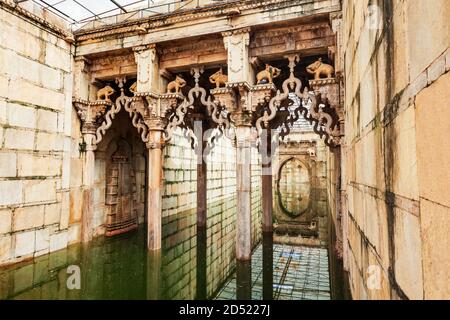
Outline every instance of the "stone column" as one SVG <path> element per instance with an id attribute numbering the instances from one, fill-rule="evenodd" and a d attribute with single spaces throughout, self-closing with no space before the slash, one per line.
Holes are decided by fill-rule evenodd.
<path id="1" fill-rule="evenodd" d="M 231 118 L 236 128 L 236 149 L 237 207 L 236 256 L 237 260 L 244 261 L 251 260 L 251 166 L 252 110 L 249 95 L 249 85 L 252 81 L 249 54 L 250 28 L 244 28 L 223 32 L 222 34 L 225 48 L 227 49 L 228 73 L 228 87 L 230 91 L 230 98 L 225 104 L 227 109 L 231 114 Z"/>
<path id="2" fill-rule="evenodd" d="M 263 219 L 263 227 L 262 225 L 263 232 L 272 232 L 273 230 L 273 190 L 272 184 L 273 178 L 272 174 L 271 151 L 271 135 L 270 130 L 265 130 L 266 133 L 261 136 L 261 140 L 264 139 L 266 143 L 265 144 L 265 148 L 264 152 L 262 156 L 262 197 Z"/>
<path id="3" fill-rule="evenodd" d="M 237 165 L 236 171 L 237 187 L 237 229 L 236 234 L 237 238 L 236 245 L 236 258 L 242 261 L 251 259 L 251 126 L 239 125 L 236 129 Z"/>
<path id="4" fill-rule="evenodd" d="M 207 218 L 207 165 L 203 158 L 203 154 L 207 143 L 203 141 L 203 136 L 205 129 L 205 119 L 198 119 L 195 122 L 195 135 L 199 138 L 198 145 L 196 152 L 197 158 L 197 228 L 206 228 Z"/>
<path id="5" fill-rule="evenodd" d="M 135 58 L 137 65 L 137 80 L 136 93 L 146 94 L 148 104 L 143 112 L 144 121 L 149 129 L 147 146 L 148 152 L 147 173 L 148 171 L 147 208 L 147 244 L 148 250 L 152 251 L 161 249 L 161 231 L 162 207 L 163 185 L 163 159 L 164 137 L 164 120 L 161 116 L 158 99 L 157 97 L 160 91 L 160 77 L 158 72 L 159 64 L 155 44 L 134 47 Z"/>
<path id="6" fill-rule="evenodd" d="M 148 250 L 157 250 L 161 249 L 161 233 L 163 182 L 163 151 L 164 146 L 163 131 L 156 129 L 150 129 L 149 136 L 149 142 L 147 143 L 148 153 L 148 197 L 147 228 L 147 244 Z"/>
<path id="7" fill-rule="evenodd" d="M 95 147 L 94 143 L 95 135 L 95 126 L 91 124 L 87 123 L 82 126 L 82 132 L 86 149 L 84 162 L 83 181 L 84 190 L 83 188 L 82 217 L 82 242 L 86 243 L 92 240 L 93 232 L 92 228 L 93 212 L 94 205 L 93 200 L 94 177 L 95 171 Z"/>

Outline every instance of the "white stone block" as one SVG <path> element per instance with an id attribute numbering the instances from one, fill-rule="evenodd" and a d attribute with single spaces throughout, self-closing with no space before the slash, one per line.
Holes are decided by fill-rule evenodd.
<path id="1" fill-rule="evenodd" d="M 60 175 L 61 169 L 61 159 L 56 158 L 52 156 L 40 156 L 32 154 L 18 154 L 18 172 L 19 176 L 23 177 L 30 176 L 55 176 Z"/>
<path id="2" fill-rule="evenodd" d="M 0 263 L 2 263 L 8 261 L 12 258 L 12 237 L 9 235 L 0 235 Z"/>
<path id="3" fill-rule="evenodd" d="M 18 79 L 11 79 L 9 86 L 10 88 L 14 88 L 14 90 L 9 90 L 8 94 L 11 100 L 22 101 L 22 102 L 45 107 L 50 108 L 56 110 L 61 110 L 64 105 L 65 98 L 64 94 L 50 89 L 45 88 L 29 82 Z"/>
<path id="4" fill-rule="evenodd" d="M 15 153 L 9 152 L 1 152 L 0 155 L 0 177 L 15 177 L 17 174 L 17 165 L 16 160 L 17 158 Z"/>
<path id="5" fill-rule="evenodd" d="M 9 82 L 9 78 L 8 78 L 4 75 L 0 74 L 0 97 L 6 98 L 7 96 L 8 98 Z"/>
<path id="6" fill-rule="evenodd" d="M 63 140 L 61 136 L 55 133 L 50 133 L 38 132 L 37 134 L 36 147 L 37 150 L 42 150 L 42 151 L 46 150 L 51 151 L 61 151 L 63 147 Z"/>
<path id="7" fill-rule="evenodd" d="M 0 212 L 0 235 L 2 235 L 11 232 L 12 218 L 12 211 L 9 209 L 1 209 Z"/>
<path id="8" fill-rule="evenodd" d="M 3 124 L 7 124 L 7 102 L 1 98 L 0 99 L 0 125 Z M 1 77 L 0 80 L 0 86 L 2 85 L 1 81 Z"/>
<path id="9" fill-rule="evenodd" d="M 60 220 L 61 206 L 59 203 L 54 203 L 56 204 L 52 204 L 45 206 L 44 213 L 44 225 L 49 225 L 59 223 Z"/>
<path id="10" fill-rule="evenodd" d="M 61 210 L 60 219 L 60 229 L 63 230 L 68 228 L 69 224 L 70 214 L 70 210 Z"/>
<path id="11" fill-rule="evenodd" d="M 63 78 L 60 70 L 57 70 L 44 65 L 40 65 L 39 73 L 40 73 L 42 80 L 41 85 L 44 87 L 54 90 L 59 91 L 62 89 L 63 85 Z"/>
<path id="12" fill-rule="evenodd" d="M 56 132 L 58 128 L 58 114 L 55 112 L 47 110 L 42 109 L 38 109 L 40 110 L 37 110 L 37 129 L 52 132 Z"/>
<path id="13" fill-rule="evenodd" d="M 24 182 L 24 203 L 43 202 L 50 202 L 56 200 L 56 195 L 55 180 L 49 179 L 44 180 L 30 180 Z"/>
<path id="14" fill-rule="evenodd" d="M 77 243 L 81 241 L 81 224 L 74 224 L 70 226 L 68 230 L 68 244 L 70 244 Z"/>
<path id="15" fill-rule="evenodd" d="M 0 205 L 13 205 L 18 204 L 23 202 L 23 182 L 21 181 L 0 181 Z"/>
<path id="16" fill-rule="evenodd" d="M 35 250 L 35 232 L 34 230 L 32 231 L 28 231 L 20 233 L 17 233 L 14 235 L 15 239 L 15 245 L 14 256 L 17 257 L 33 254 Z"/>
<path id="17" fill-rule="evenodd" d="M 50 44 L 47 44 L 46 47 L 45 63 L 50 66 L 63 70 L 67 72 L 70 72 L 71 68 L 71 56 L 69 52 Z"/>
<path id="18" fill-rule="evenodd" d="M 32 150 L 34 147 L 34 138 L 35 134 L 34 131 L 29 131 L 18 129 L 10 128 L 6 128 L 4 135 L 4 144 L 5 148 L 9 149 L 13 149 Z"/>
<path id="19" fill-rule="evenodd" d="M 29 229 L 42 227 L 44 222 L 44 206 L 32 206 L 28 207 L 17 208 L 14 212 L 13 221 L 13 231 L 20 231 Z"/>
<path id="20" fill-rule="evenodd" d="M 68 233 L 67 231 L 63 231 L 55 234 L 50 235 L 50 250 L 51 252 L 62 249 L 67 247 L 68 237 Z"/>
<path id="21" fill-rule="evenodd" d="M 48 251 L 50 247 L 50 233 L 48 227 L 44 229 L 36 230 L 36 240 L 35 251 L 39 252 L 44 251 Z"/>

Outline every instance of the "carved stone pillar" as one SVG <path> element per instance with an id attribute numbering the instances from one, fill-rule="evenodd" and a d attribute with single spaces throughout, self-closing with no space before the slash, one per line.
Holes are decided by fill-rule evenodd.
<path id="1" fill-rule="evenodd" d="M 152 44 L 153 45 L 146 45 L 135 47 L 133 49 L 135 54 L 135 58 L 137 65 L 137 83 L 136 92 L 160 92 L 159 77 L 158 68 L 159 66 L 156 49 L 156 45 Z"/>
<path id="2" fill-rule="evenodd" d="M 237 167 L 236 177 L 237 181 L 237 232 L 236 255 L 237 259 L 242 261 L 251 259 L 251 177 L 251 147 L 252 133 L 251 126 L 245 125 L 240 125 L 236 127 Z"/>
<path id="3" fill-rule="evenodd" d="M 261 139 L 266 141 L 262 141 L 265 153 L 262 157 L 262 198 L 263 220 L 263 224 L 262 228 L 263 232 L 273 232 L 273 198 L 272 175 L 271 148 L 271 139 L 270 130 L 266 130 L 266 134 L 261 135 Z"/>
<path id="4" fill-rule="evenodd" d="M 236 258 L 241 261 L 251 260 L 251 151 L 252 143 L 255 138 L 252 128 L 254 114 L 252 109 L 250 87 L 246 81 L 235 83 L 228 83 L 226 88 L 213 89 L 211 91 L 218 105 L 223 106 L 230 115 L 230 120 L 234 124 L 235 130 L 234 136 L 236 144 L 236 168 L 237 190 L 237 215 L 236 248 Z"/>
<path id="5" fill-rule="evenodd" d="M 243 28 L 222 33 L 225 48 L 228 53 L 228 82 L 231 83 L 244 82 L 253 83 L 253 78 L 251 72 L 252 71 L 249 56 L 250 28 Z"/>
<path id="6" fill-rule="evenodd" d="M 148 150 L 148 191 L 147 234 L 147 247 L 149 251 L 161 249 L 162 209 L 163 183 L 163 162 L 164 132 L 162 124 L 161 126 L 162 119 L 155 117 L 145 122 L 150 124 L 147 146 Z"/>
<path id="7" fill-rule="evenodd" d="M 95 128 L 85 128 L 88 126 L 83 126 L 83 131 L 84 141 L 86 145 L 86 152 L 84 161 L 83 182 L 84 187 L 83 194 L 82 219 L 82 242 L 86 243 L 92 240 L 92 227 L 93 209 L 94 205 L 93 200 L 94 173 L 95 169 L 95 147 L 93 144 L 95 137 Z"/>
<path id="8" fill-rule="evenodd" d="M 83 166 L 83 193 L 82 216 L 82 242 L 88 242 L 92 239 L 93 233 L 92 227 L 93 207 L 93 194 L 95 167 L 96 131 L 99 126 L 99 120 L 105 112 L 107 108 L 112 103 L 105 101 L 90 102 L 76 98 L 73 103 L 82 123 L 82 128 L 83 142 L 80 146 L 80 152 L 84 152 L 85 154 Z"/>
<path id="9" fill-rule="evenodd" d="M 73 95 L 78 98 L 85 100 L 89 100 L 89 88 L 91 81 L 91 77 L 89 71 L 89 66 L 91 65 L 91 61 L 83 56 L 78 56 L 80 57 L 75 57 L 74 74 L 74 90 Z"/>

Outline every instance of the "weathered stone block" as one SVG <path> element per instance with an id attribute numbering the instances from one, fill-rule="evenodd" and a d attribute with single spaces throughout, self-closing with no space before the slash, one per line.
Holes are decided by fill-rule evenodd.
<path id="1" fill-rule="evenodd" d="M 0 177 L 14 177 L 17 175 L 16 158 L 16 154 L 14 153 L 6 153 L 2 152 L 1 154 L 0 152 Z"/>
<path id="2" fill-rule="evenodd" d="M 410 79 L 414 79 L 423 71 L 427 68 L 429 64 L 448 48 L 450 41 L 450 28 L 448 28 L 448 20 L 447 18 L 450 14 L 450 3 L 445 0 L 435 0 L 433 7 L 424 2 L 417 2 L 407 6 L 407 14 L 406 19 L 408 27 L 407 37 L 408 36 L 409 55 L 415 59 L 409 59 L 410 67 Z"/>
<path id="3" fill-rule="evenodd" d="M 66 247 L 67 247 L 68 238 L 68 234 L 67 231 L 63 231 L 55 234 L 50 235 L 50 251 L 54 251 L 62 249 Z"/>
<path id="4" fill-rule="evenodd" d="M 37 110 L 37 129 L 51 132 L 55 132 L 57 131 L 58 119 L 58 113 L 51 111 L 42 109 L 38 109 L 40 110 Z"/>
<path id="5" fill-rule="evenodd" d="M 389 136 L 389 139 L 385 139 L 386 148 L 389 148 L 391 153 L 389 156 L 393 158 L 393 163 L 385 164 L 393 166 L 390 168 L 386 168 L 392 172 L 393 193 L 399 194 L 410 199 L 418 200 L 419 196 L 417 174 L 417 162 L 415 122 L 415 110 L 411 107 L 406 110 L 397 116 L 392 129 L 390 125 L 386 130 L 386 136 Z M 377 159 L 382 158 L 378 154 Z"/>
<path id="6" fill-rule="evenodd" d="M 449 244 L 448 227 L 450 224 L 450 219 L 449 208 L 421 198 L 420 207 L 420 217 L 422 241 L 422 255 L 423 273 L 424 299 L 450 299 L 450 295 L 448 278 L 450 267 L 450 254 L 448 248 Z"/>
<path id="7" fill-rule="evenodd" d="M 9 209 L 1 209 L 0 212 L 0 235 L 2 235 L 11 232 L 12 222 L 12 211 Z"/>
<path id="8" fill-rule="evenodd" d="M 13 231 L 20 231 L 43 226 L 44 220 L 44 206 L 32 206 L 28 207 L 17 208 L 14 212 L 13 221 Z"/>
<path id="9" fill-rule="evenodd" d="M 49 225 L 59 223 L 60 219 L 61 210 L 61 206 L 60 203 L 53 203 L 55 204 L 46 205 L 44 211 L 44 225 Z"/>
<path id="10" fill-rule="evenodd" d="M 37 133 L 36 148 L 38 150 L 42 150 L 42 151 L 46 150 L 53 151 L 61 151 L 63 147 L 63 140 L 61 136 L 57 134 L 39 132 Z"/>
<path id="11" fill-rule="evenodd" d="M 55 176 L 60 174 L 61 166 L 61 160 L 50 156 L 40 156 L 32 154 L 19 154 L 18 159 L 18 173 L 20 177 L 29 176 Z"/>
<path id="12" fill-rule="evenodd" d="M 48 202 L 56 200 L 56 193 L 55 180 L 30 180 L 24 182 L 24 203 L 41 202 Z"/>
<path id="13" fill-rule="evenodd" d="M 443 134 L 448 131 L 450 124 L 450 91 L 447 84 L 450 83 L 450 72 L 441 77 L 429 87 L 420 92 L 416 98 L 415 117 L 416 121 L 417 156 L 418 180 L 421 197 L 431 200 L 446 206 L 450 208 L 450 198 L 447 193 L 442 190 L 448 190 L 448 183 L 450 180 L 450 148 L 447 139 L 443 139 Z"/>
<path id="14" fill-rule="evenodd" d="M 4 144 L 5 148 L 9 149 L 13 149 L 32 150 L 34 147 L 34 139 L 35 135 L 34 131 L 29 131 L 11 128 L 6 128 L 4 135 Z"/>
<path id="15" fill-rule="evenodd" d="M 423 299 L 422 262 L 422 253 L 421 246 L 420 225 L 419 218 L 411 214 L 401 210 L 395 210 L 395 229 L 394 233 L 395 249 L 395 274 L 398 283 L 407 296 L 411 299 Z"/>
<path id="16" fill-rule="evenodd" d="M 32 107 L 24 106 L 17 104 L 12 103 L 8 103 L 8 121 L 10 126 L 16 126 L 26 128 L 36 128 L 36 109 Z"/>
<path id="17" fill-rule="evenodd" d="M 79 223 L 71 225 L 70 226 L 68 230 L 68 243 L 69 245 L 75 243 L 77 243 L 81 241 L 81 224 Z"/>
<path id="18" fill-rule="evenodd" d="M 47 228 L 44 229 L 36 230 L 36 241 L 35 248 L 36 252 L 48 251 L 49 250 L 50 240 L 50 230 Z"/>
<path id="19" fill-rule="evenodd" d="M 20 101 L 24 103 L 46 107 L 57 110 L 61 110 L 63 108 L 65 100 L 65 94 L 33 84 L 29 82 L 18 79 L 11 79 L 10 83 L 10 87 L 15 89 L 9 91 L 9 98 L 12 100 Z"/>
<path id="20" fill-rule="evenodd" d="M 69 52 L 58 47 L 47 43 L 46 48 L 45 59 L 45 63 L 50 66 L 63 70 L 70 73 L 72 64 L 70 52 Z"/>
<path id="21" fill-rule="evenodd" d="M 0 235 L 0 263 L 6 262 L 9 261 L 12 257 L 12 236 L 8 234 L 6 235 Z"/>
<path id="22" fill-rule="evenodd" d="M 59 225 L 60 230 L 67 229 L 69 224 L 70 216 L 70 209 L 69 211 L 70 203 L 70 196 L 69 192 L 63 192 L 61 195 L 61 206 L 62 208 L 60 216 L 60 227 Z M 77 204 L 81 207 L 81 202 Z"/>
<path id="23" fill-rule="evenodd" d="M 11 205 L 18 204 L 23 202 L 23 182 L 21 181 L 0 181 L 0 205 Z"/>
<path id="24" fill-rule="evenodd" d="M 14 256 L 16 257 L 20 257 L 33 254 L 35 250 L 35 232 L 34 230 L 32 231 L 28 231 L 14 234 L 15 240 L 15 245 Z"/>

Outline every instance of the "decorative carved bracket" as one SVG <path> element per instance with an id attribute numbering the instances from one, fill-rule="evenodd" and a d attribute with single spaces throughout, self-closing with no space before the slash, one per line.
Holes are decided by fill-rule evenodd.
<path id="1" fill-rule="evenodd" d="M 213 113 L 213 120 L 220 125 L 227 119 L 237 127 L 242 126 L 255 126 L 260 137 L 264 129 L 274 129 L 281 128 L 280 136 L 283 139 L 288 135 L 293 124 L 302 116 L 312 124 L 315 132 L 323 138 L 328 146 L 334 147 L 340 144 L 340 139 L 343 134 L 342 130 L 343 114 L 336 107 L 340 106 L 339 99 L 327 99 L 327 95 L 339 95 L 339 86 L 334 79 L 316 80 L 309 82 L 314 91 L 305 90 L 301 93 L 302 81 L 294 76 L 294 69 L 299 60 L 299 56 L 293 54 L 286 57 L 289 62 L 290 76 L 282 83 L 282 91 L 276 89 L 273 84 L 265 84 L 250 86 L 247 82 L 230 83 L 224 88 L 214 89 L 210 92 L 215 97 L 214 105 L 222 111 Z"/>

